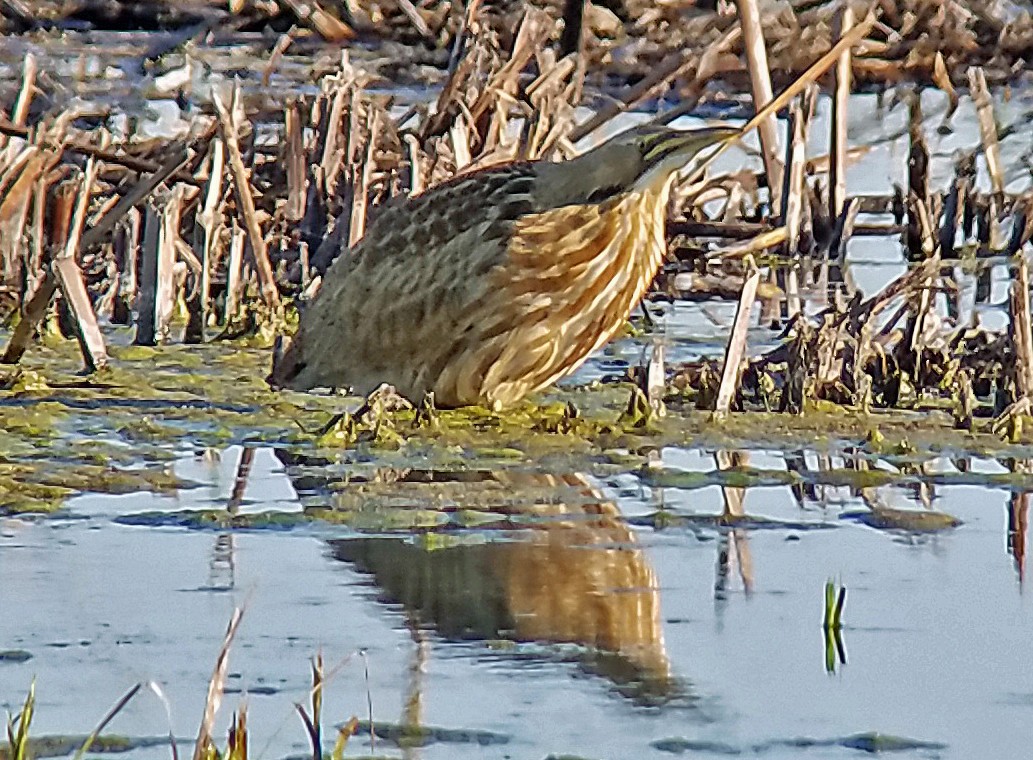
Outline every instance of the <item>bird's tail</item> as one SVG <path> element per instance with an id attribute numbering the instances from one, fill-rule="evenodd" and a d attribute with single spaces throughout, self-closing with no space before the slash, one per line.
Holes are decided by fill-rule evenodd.
<path id="1" fill-rule="evenodd" d="M 294 382 L 300 373 L 305 369 L 306 363 L 304 359 L 302 348 L 302 337 L 300 332 L 292 338 L 287 336 L 278 336 L 274 344 L 272 368 L 266 379 L 267 383 L 275 390 L 295 387 Z"/>

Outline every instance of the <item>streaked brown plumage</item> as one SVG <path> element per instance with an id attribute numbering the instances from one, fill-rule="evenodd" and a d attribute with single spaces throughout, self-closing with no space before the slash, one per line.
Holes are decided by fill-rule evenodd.
<path id="1" fill-rule="evenodd" d="M 646 125 L 633 129 L 570 161 L 513 163 L 464 174 L 381 212 L 354 249 L 342 253 L 328 271 L 316 297 L 303 312 L 297 336 L 275 361 L 270 384 L 302 390 L 318 387 L 350 387 L 362 395 L 387 382 L 413 401 L 432 390 L 439 406 L 481 405 L 500 410 L 570 373 L 614 335 L 646 292 L 664 258 L 667 198 L 676 172 L 704 148 L 737 136 L 738 130 L 725 127 L 688 131 Z"/>

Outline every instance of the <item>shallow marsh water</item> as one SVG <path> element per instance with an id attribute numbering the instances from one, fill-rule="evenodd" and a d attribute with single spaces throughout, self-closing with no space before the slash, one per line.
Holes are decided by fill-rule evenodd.
<path id="1" fill-rule="evenodd" d="M 886 486 L 861 492 L 842 486 L 650 487 L 637 472 L 545 475 L 526 463 L 483 473 L 506 492 L 483 488 L 467 469 L 405 476 L 360 500 L 372 519 L 349 527 L 310 523 L 295 528 L 232 532 L 122 523 L 143 510 L 222 509 L 231 497 L 242 448 L 234 446 L 206 456 L 182 455 L 170 465 L 178 477 L 198 485 L 171 495 L 82 495 L 49 519 L 5 520 L 0 537 L 4 581 L 0 588 L 0 642 L 33 655 L 27 662 L 2 664 L 2 700 L 12 710 L 35 674 L 39 699 L 36 734 L 83 733 L 136 680 L 159 680 L 172 702 L 175 734 L 188 739 L 200 716 L 206 683 L 232 606 L 247 600 L 247 616 L 231 656 L 229 688 L 247 693 L 256 757 L 303 753 L 306 742 L 290 703 L 307 699 L 308 658 L 321 649 L 330 664 L 352 655 L 327 688 L 325 714 L 335 721 L 366 714 L 366 665 L 375 721 L 451 729 L 410 757 L 537 757 L 566 753 L 587 757 L 663 757 L 683 751 L 695 756 L 849 757 L 884 734 L 904 739 L 900 752 L 913 757 L 1019 757 L 1032 737 L 1033 669 L 1025 656 L 1033 614 L 1015 550 L 1009 550 L 1009 511 L 1025 520 L 1025 495 L 978 485 L 927 486 L 934 508 L 963 520 L 962 526 L 932 533 L 879 529 L 849 517 L 872 503 L 923 511 L 916 487 Z M 301 505 L 340 500 L 343 474 L 369 466 L 327 465 L 325 481 L 312 462 L 285 467 L 272 448 L 257 449 L 239 511 L 299 511 Z M 414 505 L 429 500 L 460 507 L 467 492 L 481 514 L 504 513 L 509 520 L 409 532 L 383 518 L 388 492 Z M 827 672 L 822 619 L 823 585 L 830 576 L 848 587 L 843 638 L 847 662 Z M 137 699 L 112 728 L 133 736 L 156 736 L 168 730 L 158 701 Z M 714 452 L 671 448 L 660 455 L 667 474 L 715 471 Z M 786 453 L 758 451 L 745 454 L 752 473 L 786 474 Z M 723 529 L 708 519 L 739 503 L 757 522 Z M 814 453 L 787 458 L 812 470 L 822 464 Z M 998 462 L 975 460 L 969 471 L 1002 472 Z M 395 757 L 403 752 L 383 737 L 377 751 Z M 164 757 L 168 748 L 147 747 L 135 756 Z M 667 528 L 648 527 L 662 508 Z M 468 482 L 449 490 L 448 480 L 458 475 Z"/>
<path id="2" fill-rule="evenodd" d="M 520 448 L 329 452 L 293 439 L 294 419 L 328 413 L 334 402 L 290 399 L 273 408 L 254 355 L 222 347 L 114 351 L 120 374 L 108 389 L 75 388 L 0 394 L 5 430 L 0 477 L 18 477 L 22 467 L 53 490 L 32 497 L 61 508 L 47 516 L 8 516 L 0 521 L 0 670 L 0 705 L 14 712 L 37 677 L 36 735 L 87 734 L 119 695 L 141 679 L 158 681 L 171 701 L 174 734 L 188 742 L 200 720 L 206 686 L 233 606 L 247 603 L 246 617 L 230 657 L 229 694 L 216 736 L 220 745 L 237 692 L 248 695 L 253 757 L 278 758 L 309 750 L 292 703 L 307 701 L 308 659 L 321 649 L 329 667 L 344 662 L 325 692 L 327 722 L 367 716 L 367 682 L 379 739 L 372 749 L 367 731 L 352 739 L 349 752 L 418 758 L 670 757 L 846 757 L 881 749 L 916 758 L 1021 757 L 1033 739 L 1033 665 L 1029 663 L 1033 609 L 1023 582 L 1029 476 L 1013 475 L 1033 453 L 1027 446 L 972 459 L 965 439 L 944 440 L 950 459 L 928 444 L 918 454 L 880 455 L 857 437 L 819 436 L 811 444 L 765 438 L 764 427 L 745 437 L 745 450 L 726 451 L 711 437 L 649 452 L 579 447 Z M 904 176 L 903 111 L 875 119 L 874 97 L 858 96 L 851 139 L 878 143 L 850 172 L 852 192 L 881 192 Z M 661 323 L 673 361 L 720 352 L 735 307 L 729 303 L 665 308 Z M 904 270 L 899 249 L 890 240 L 853 240 L 847 267 L 858 287 L 870 293 Z M 157 699 L 132 701 L 109 730 L 138 738 L 156 738 L 170 729 Z M 842 663 L 821 630 L 825 582 L 831 578 L 847 587 Z M 592 360 L 568 385 L 584 383 L 638 361 L 644 341 L 623 339 Z M 965 104 L 953 135 L 933 137 L 934 180 L 945 182 L 953 149 L 974 144 L 971 108 Z M 56 364 L 70 374 L 77 364 L 73 348 L 32 352 L 26 364 L 49 378 Z M 231 506 L 239 515 L 262 514 L 247 527 L 228 531 L 202 518 Z M 400 746 L 398 725 L 433 726 L 422 747 Z M 1005 164 L 1018 167 L 1029 146 L 1029 132 L 1005 141 Z M 1002 121 L 1024 118 L 1022 93 L 1001 107 Z M 144 742 L 129 757 L 168 757 L 168 748 Z M 236 477 L 246 441 L 253 461 L 241 491 Z M 754 349 L 774 341 L 776 333 L 757 326 L 749 338 Z M 1006 281 L 999 270 L 991 302 L 1003 302 Z M 329 506 L 345 515 L 335 522 L 316 518 Z M 942 105 L 943 95 L 929 93 L 927 111 Z M 981 306 L 983 317 L 999 320 L 999 308 Z M 740 165 L 744 157 L 731 155 L 719 168 Z"/>

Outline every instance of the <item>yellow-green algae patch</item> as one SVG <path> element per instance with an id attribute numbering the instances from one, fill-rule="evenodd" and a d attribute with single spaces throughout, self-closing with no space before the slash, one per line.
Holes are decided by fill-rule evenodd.
<path id="1" fill-rule="evenodd" d="M 900 509 L 878 506 L 866 511 L 849 512 L 842 515 L 843 519 L 852 519 L 877 529 L 910 532 L 936 532 L 951 529 L 961 525 L 962 521 L 949 514 L 932 510 Z"/>
<path id="2" fill-rule="evenodd" d="M 84 745 L 89 737 L 85 735 L 53 735 L 45 736 L 29 737 L 27 750 L 29 758 L 46 758 L 70 756 Z M 133 737 L 108 734 L 94 737 L 90 745 L 89 754 L 123 754 L 132 750 L 167 745 L 169 741 L 168 737 Z M 6 742 L 0 745 L 0 760 L 13 760 L 10 755 L 10 747 Z"/>
<path id="3" fill-rule="evenodd" d="M 124 335 L 115 335 L 110 369 L 92 376 L 81 375 L 74 340 L 31 349 L 18 369 L 4 370 L 0 390 L 0 423 L 6 434 L 0 442 L 0 459 L 47 471 L 47 475 L 6 475 L 9 494 L 0 509 L 52 508 L 70 494 L 86 490 L 123 493 L 138 490 L 172 491 L 184 485 L 154 469 L 133 475 L 124 467 L 106 473 L 105 458 L 118 465 L 156 463 L 197 448 L 233 444 L 265 444 L 335 459 L 346 456 L 403 464 L 417 459 L 440 465 L 509 467 L 542 464 L 579 471 L 603 465 L 636 471 L 645 462 L 641 452 L 672 446 L 733 450 L 741 449 L 841 451 L 848 448 L 901 465 L 934 453 L 1033 457 L 1033 426 L 1026 426 L 1020 444 L 1010 444 L 992 432 L 990 420 L 977 419 L 975 432 L 955 430 L 951 413 L 934 405 L 909 411 L 873 411 L 822 404 L 811 405 L 802 417 L 766 412 L 731 413 L 720 420 L 675 396 L 667 399 L 667 416 L 628 415 L 635 398 L 630 385 L 593 385 L 585 388 L 552 390 L 500 413 L 477 408 L 438 411 L 428 416 L 409 408 L 328 425 L 337 414 L 357 412 L 363 399 L 338 395 L 273 392 L 265 384 L 270 352 L 227 343 L 153 348 L 117 345 Z M 715 483 L 738 487 L 806 481 L 862 488 L 917 479 L 950 481 L 951 477 L 876 470 L 842 470 L 798 474 L 739 468 L 700 475 L 667 471 L 641 473 L 648 482 L 683 487 Z M 1011 488 L 1027 484 L 1030 476 L 1018 474 L 980 480 Z"/>

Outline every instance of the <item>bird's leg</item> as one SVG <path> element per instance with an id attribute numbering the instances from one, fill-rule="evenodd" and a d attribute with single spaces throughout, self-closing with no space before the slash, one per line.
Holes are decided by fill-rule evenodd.
<path id="1" fill-rule="evenodd" d="M 436 427 L 438 422 L 438 415 L 434 400 L 434 394 L 432 390 L 424 394 L 424 395 L 416 409 L 416 413 L 413 422 L 413 428 L 432 427 Z"/>
<path id="2" fill-rule="evenodd" d="M 644 321 L 648 331 L 653 331 L 656 327 L 656 323 L 651 314 L 649 313 L 646 300 L 643 300 L 640 305 Z"/>

